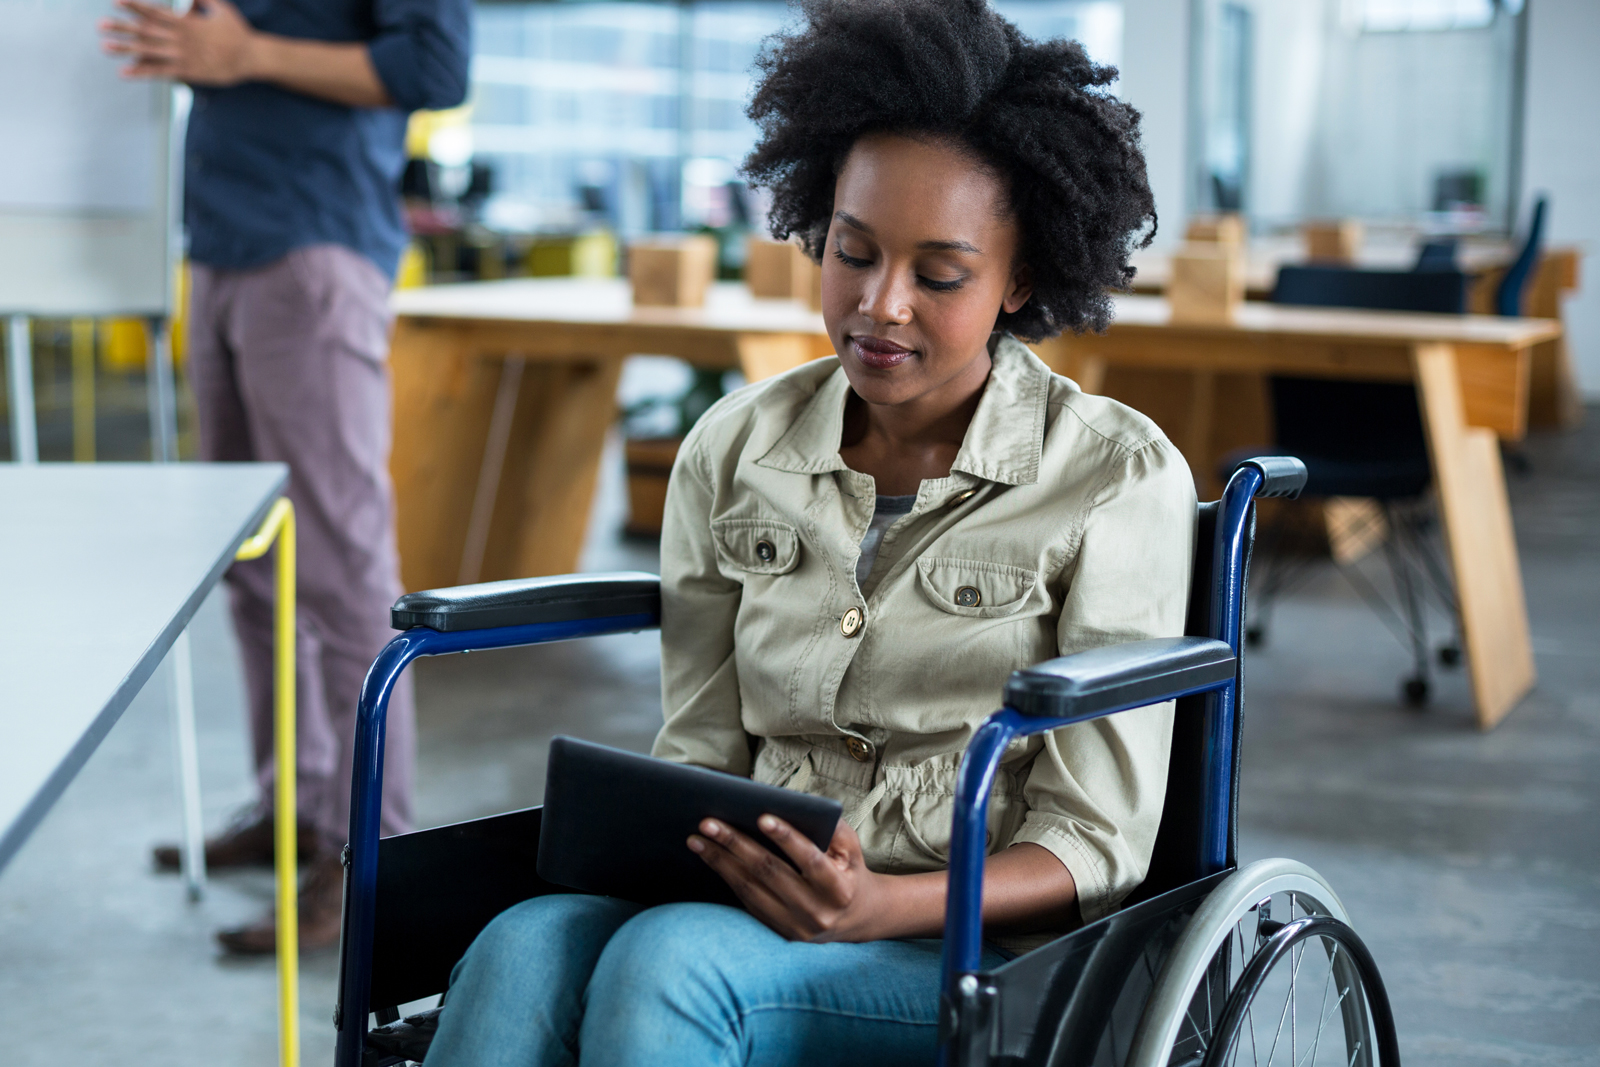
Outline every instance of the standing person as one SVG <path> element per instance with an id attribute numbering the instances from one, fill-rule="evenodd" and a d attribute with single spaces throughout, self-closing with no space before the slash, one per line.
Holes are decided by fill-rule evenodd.
<path id="1" fill-rule="evenodd" d="M 204 461 L 286 461 L 299 535 L 297 683 L 299 846 L 308 871 L 300 893 L 300 944 L 314 949 L 337 941 L 342 881 L 338 846 L 346 839 L 356 708 L 364 671 L 389 637 L 388 609 L 400 592 L 390 478 L 391 392 L 386 363 L 390 321 L 387 299 L 405 239 L 398 192 L 408 111 L 459 105 L 467 93 L 471 0 L 326 0 L 312 4 L 265 0 L 198 0 L 185 15 L 139 0 L 118 0 L 121 15 L 101 22 L 106 52 L 131 59 L 124 76 L 181 80 L 195 90 L 186 143 L 185 213 L 193 278 L 187 343 Z M 220 868 L 271 863 L 273 851 L 272 580 L 269 561 L 235 564 L 228 576 L 233 618 L 244 658 L 259 797 L 254 807 L 205 847 L 208 865 Z M 409 687 L 397 690 L 388 717 L 383 831 L 390 834 L 410 829 L 415 707 Z M 228 951 L 271 953 L 277 933 L 272 917 L 218 935 Z M 177 849 L 164 846 L 155 852 L 158 866 L 176 868 Z"/>

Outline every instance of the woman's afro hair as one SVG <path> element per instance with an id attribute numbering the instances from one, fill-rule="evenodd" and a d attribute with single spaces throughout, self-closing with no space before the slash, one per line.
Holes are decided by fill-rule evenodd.
<path id="1" fill-rule="evenodd" d="M 823 254 L 837 174 L 855 141 L 869 132 L 950 138 L 1003 178 L 1021 237 L 1020 260 L 1031 269 L 1032 297 L 1020 310 L 998 315 L 997 328 L 1032 341 L 1067 331 L 1103 331 L 1111 320 L 1110 290 L 1128 288 L 1134 273 L 1127 256 L 1155 236 L 1156 215 L 1139 140 L 1139 113 L 1105 91 L 1117 70 L 1092 63 L 1080 44 L 1064 39 L 1033 41 L 990 8 L 986 0 L 800 0 L 804 24 L 769 40 L 756 63 L 763 75 L 747 112 L 763 134 L 743 168 L 751 183 L 771 190 L 770 230 L 780 241 L 796 234 L 813 260 Z"/>

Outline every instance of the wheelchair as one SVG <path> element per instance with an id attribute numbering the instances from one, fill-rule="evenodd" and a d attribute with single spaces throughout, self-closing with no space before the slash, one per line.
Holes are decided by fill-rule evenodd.
<path id="1" fill-rule="evenodd" d="M 957 782 L 939 1012 L 940 1061 L 950 1067 L 1213 1067 L 1244 1062 L 1302 1067 L 1399 1067 L 1393 1015 L 1377 968 L 1334 890 L 1314 870 L 1286 858 L 1237 865 L 1236 834 L 1243 682 L 1241 626 L 1257 496 L 1296 496 L 1305 483 L 1305 467 L 1293 457 L 1262 457 L 1239 464 L 1219 501 L 1199 505 L 1194 569 L 1185 637 L 1124 643 L 1052 660 L 1011 674 L 1000 709 L 979 728 L 964 757 Z M 378 840 L 385 707 L 396 677 L 416 658 L 659 627 L 659 578 L 626 572 L 531 579 L 409 594 L 395 604 L 392 622 L 401 632 L 374 661 L 360 698 L 339 967 L 336 1067 L 383 1067 L 424 1058 L 429 1034 L 421 1018 L 408 1048 L 379 1039 L 396 1031 L 397 1005 L 444 992 L 453 966 L 480 930 L 500 911 L 534 895 L 568 891 L 541 881 L 536 871 L 539 807 Z M 981 971 L 981 904 L 987 801 L 1001 755 L 1015 738 L 1167 700 L 1177 701 L 1165 805 L 1147 878 L 1120 910 L 989 971 Z"/>

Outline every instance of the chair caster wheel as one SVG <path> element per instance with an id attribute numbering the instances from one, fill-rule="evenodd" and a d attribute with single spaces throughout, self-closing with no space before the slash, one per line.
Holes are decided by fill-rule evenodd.
<path id="1" fill-rule="evenodd" d="M 1265 637 L 1264 630 L 1258 626 L 1251 626 L 1246 629 L 1245 636 L 1246 642 L 1249 647 L 1259 647 L 1264 643 Z"/>
<path id="2" fill-rule="evenodd" d="M 1405 680 L 1402 687 L 1402 698 L 1407 706 L 1414 709 L 1420 709 L 1427 705 L 1429 698 L 1429 683 L 1425 678 L 1414 677 Z"/>
<path id="3" fill-rule="evenodd" d="M 1438 660 L 1441 665 L 1452 668 L 1460 665 L 1462 658 L 1461 648 L 1455 644 L 1447 644 L 1439 647 L 1437 651 Z"/>

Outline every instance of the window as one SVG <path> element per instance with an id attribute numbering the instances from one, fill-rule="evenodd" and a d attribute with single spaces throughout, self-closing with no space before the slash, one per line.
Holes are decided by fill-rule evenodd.
<path id="1" fill-rule="evenodd" d="M 1513 15 L 1521 9 L 1521 0 L 1350 0 L 1359 29 L 1368 32 L 1427 31 L 1485 28 L 1494 21 L 1497 9 L 1505 9 Z"/>
<path id="2" fill-rule="evenodd" d="M 752 67 L 763 40 L 789 22 L 795 13 L 781 0 L 700 0 L 696 2 L 480 3 L 477 10 L 472 129 L 475 158 L 493 168 L 495 194 L 485 208 L 484 222 L 497 229 L 571 231 L 603 223 L 627 235 L 644 231 L 729 225 L 753 207 L 737 178 L 737 167 L 753 146 L 758 132 L 743 113 L 753 86 Z M 1123 12 L 1117 0 L 1001 0 L 995 6 L 1029 35 L 1076 37 L 1101 63 L 1119 61 Z"/>

